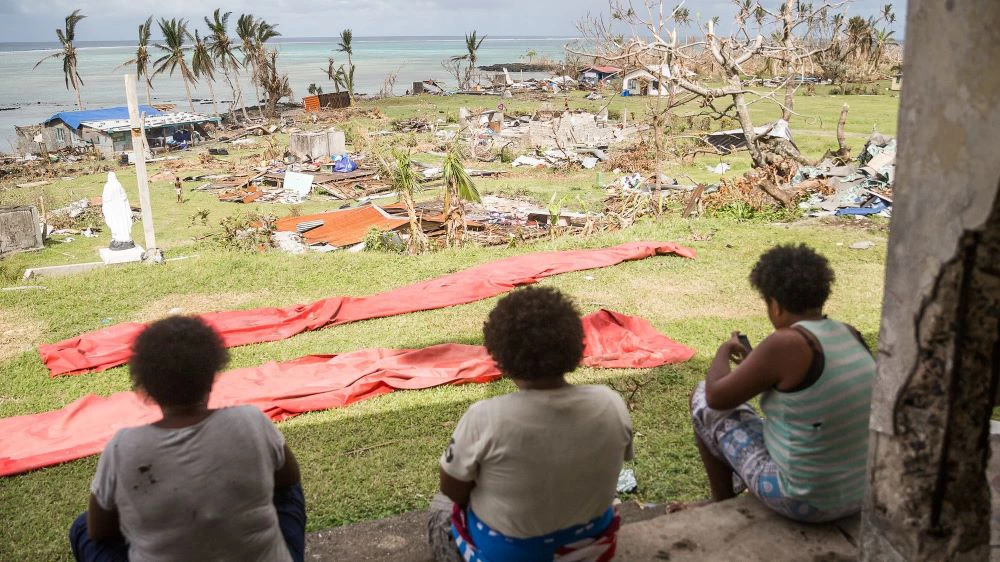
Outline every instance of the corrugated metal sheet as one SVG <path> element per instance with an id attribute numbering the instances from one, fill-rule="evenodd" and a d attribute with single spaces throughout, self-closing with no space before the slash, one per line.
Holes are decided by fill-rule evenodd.
<path id="1" fill-rule="evenodd" d="M 300 224 L 315 221 L 322 221 L 323 225 L 305 232 L 303 236 L 305 243 L 310 244 L 326 243 L 338 247 L 350 246 L 362 242 L 373 227 L 385 232 L 399 228 L 407 224 L 409 220 L 391 216 L 375 205 L 368 205 L 360 207 L 310 215 L 283 218 L 275 222 L 276 231 L 295 232 Z"/>

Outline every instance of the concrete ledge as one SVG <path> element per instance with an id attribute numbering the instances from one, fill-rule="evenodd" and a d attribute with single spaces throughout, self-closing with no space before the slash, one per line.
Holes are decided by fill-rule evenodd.
<path id="1" fill-rule="evenodd" d="M 40 277 L 60 277 L 88 271 L 106 266 L 103 261 L 101 262 L 93 262 L 73 264 L 38 267 L 26 269 L 23 276 L 24 280 Z"/>
<path id="2" fill-rule="evenodd" d="M 616 560 L 628 562 L 645 560 L 745 562 L 844 562 L 856 560 L 857 517 L 835 525 L 806 525 L 794 523 L 771 512 L 753 498 L 744 495 L 734 500 L 666 515 L 663 506 L 644 510 L 633 504 L 624 504 L 619 508 L 623 521 Z M 307 534 L 306 560 L 325 561 L 341 561 L 432 562 L 426 542 L 427 511 L 416 511 L 387 518 L 334 528 Z"/>
<path id="3" fill-rule="evenodd" d="M 745 495 L 720 503 L 661 516 L 646 521 L 622 526 L 616 559 L 624 561 L 668 560 L 674 562 L 714 561 L 767 562 L 846 562 L 857 560 L 856 538 L 858 530 L 858 518 L 854 517 L 836 524 L 807 525 L 793 522 L 770 511 L 754 498 Z"/>

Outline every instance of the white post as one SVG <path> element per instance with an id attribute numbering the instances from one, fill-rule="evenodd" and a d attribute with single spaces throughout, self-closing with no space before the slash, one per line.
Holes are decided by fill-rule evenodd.
<path id="1" fill-rule="evenodd" d="M 125 85 L 129 114 L 134 158 L 143 226 L 144 231 L 147 256 L 155 256 L 159 253 L 156 245 L 152 211 L 147 178 L 146 161 L 146 149 L 145 132 L 141 122 L 137 98 L 135 77 L 129 73 L 125 78 Z"/>

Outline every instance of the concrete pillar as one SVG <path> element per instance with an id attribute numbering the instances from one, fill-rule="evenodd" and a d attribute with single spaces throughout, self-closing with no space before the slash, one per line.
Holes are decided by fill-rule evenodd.
<path id="1" fill-rule="evenodd" d="M 995 64 L 1000 58 L 1000 4 L 993 0 L 909 0 L 905 42 L 905 76 L 899 120 L 898 166 L 878 355 L 878 374 L 872 408 L 868 496 L 863 514 L 862 561 L 989 560 L 990 499 L 986 476 L 990 418 L 1000 377 L 1000 158 L 1000 75 Z"/>

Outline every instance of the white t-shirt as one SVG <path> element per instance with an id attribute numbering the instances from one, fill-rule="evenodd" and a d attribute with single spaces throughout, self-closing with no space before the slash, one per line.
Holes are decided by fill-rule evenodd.
<path id="1" fill-rule="evenodd" d="M 203 422 L 185 428 L 169 429 L 149 425 L 119 430 L 101 455 L 91 489 L 102 509 L 118 509 L 121 531 L 129 543 L 129 560 L 134 561 L 209 561 L 226 560 L 291 562 L 291 557 L 281 534 L 273 501 L 274 472 L 285 464 L 283 436 L 255 406 L 240 406 L 213 411 Z"/>
<path id="2" fill-rule="evenodd" d="M 469 501 L 475 514 L 492 529 L 510 537 L 523 538 L 536 537 L 592 520 L 606 511 L 615 497 L 617 479 L 624 461 L 632 458 L 632 425 L 626 405 L 618 394 L 605 386 L 582 385 L 550 390 L 523 390 L 473 404 L 458 423 L 449 446 L 440 459 L 442 469 L 457 480 L 476 482 Z"/>

